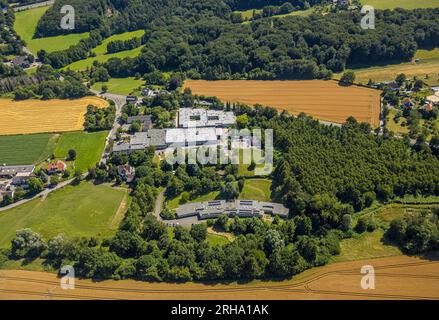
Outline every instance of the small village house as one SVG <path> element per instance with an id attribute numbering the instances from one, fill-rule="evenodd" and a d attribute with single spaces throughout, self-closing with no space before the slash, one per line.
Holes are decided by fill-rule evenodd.
<path id="1" fill-rule="evenodd" d="M 66 170 L 67 166 L 63 161 L 58 160 L 58 161 L 51 163 L 50 162 L 47 169 L 49 174 L 58 174 L 63 172 Z"/>

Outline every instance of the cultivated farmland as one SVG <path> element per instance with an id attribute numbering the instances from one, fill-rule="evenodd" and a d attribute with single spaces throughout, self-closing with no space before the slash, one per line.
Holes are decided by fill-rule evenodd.
<path id="1" fill-rule="evenodd" d="M 83 130 L 84 115 L 86 112 L 86 107 L 91 104 L 100 107 L 107 107 L 109 102 L 97 97 L 86 97 L 81 99 L 69 100 L 61 100 L 57 99 L 45 101 L 39 100 L 34 100 L 16 101 L 4 99 L 0 100 L 0 135 L 28 134 L 33 133 L 62 132 Z"/>
<path id="2" fill-rule="evenodd" d="M 308 270 L 290 280 L 282 281 L 255 281 L 245 284 L 231 283 L 227 284 L 177 283 L 148 283 L 130 280 L 116 281 L 112 280 L 96 282 L 89 280 L 75 279 L 75 290 L 61 290 L 59 279 L 55 273 L 50 273 L 14 270 L 0 270 L 0 279 L 3 289 L 0 293 L 0 299 L 166 299 L 179 300 L 183 299 L 220 300 L 248 299 L 263 300 L 281 299 L 286 300 L 315 299 L 405 299 L 409 300 L 430 299 L 439 299 L 439 262 L 436 255 L 427 259 L 404 256 L 336 263 Z M 378 280 L 375 290 L 365 290 L 361 288 L 360 283 L 363 276 L 360 272 L 363 265 L 374 265 L 376 276 Z"/>
<path id="3" fill-rule="evenodd" d="M 310 81 L 262 81 L 232 80 L 218 81 L 190 80 L 185 82 L 184 87 L 191 88 L 194 94 L 208 96 L 215 96 L 225 102 L 239 102 L 252 105 L 257 104 L 274 107 L 280 110 L 286 110 L 295 115 L 302 112 L 321 120 L 342 123 L 350 116 L 354 116 L 359 121 L 369 122 L 373 127 L 379 126 L 380 104 L 380 91 L 356 86 L 344 87 L 333 81 L 314 80 Z"/>

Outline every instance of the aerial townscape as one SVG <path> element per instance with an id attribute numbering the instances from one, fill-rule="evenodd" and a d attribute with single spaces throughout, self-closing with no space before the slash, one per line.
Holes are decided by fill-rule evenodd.
<path id="1" fill-rule="evenodd" d="M 77 299 L 216 300 L 220 291 L 230 299 L 439 299 L 439 0 L 126 0 L 0 0 L 0 299 Z M 373 291 L 360 287 L 363 265 L 385 269 Z M 78 288 L 67 292 L 55 286 L 67 266 L 74 271 Z"/>

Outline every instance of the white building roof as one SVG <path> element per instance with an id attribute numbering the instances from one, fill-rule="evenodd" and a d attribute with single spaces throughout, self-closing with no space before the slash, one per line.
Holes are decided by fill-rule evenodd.
<path id="1" fill-rule="evenodd" d="M 179 127 L 185 128 L 192 127 L 213 127 L 230 126 L 234 124 L 236 120 L 233 112 L 228 112 L 220 110 L 208 110 L 200 108 L 180 108 L 178 118 Z"/>

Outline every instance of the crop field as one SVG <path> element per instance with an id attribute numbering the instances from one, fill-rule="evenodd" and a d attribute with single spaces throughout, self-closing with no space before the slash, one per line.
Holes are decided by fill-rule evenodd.
<path id="1" fill-rule="evenodd" d="M 416 1 L 412 0 L 361 0 L 362 5 L 368 5 L 372 6 L 377 9 L 386 9 L 403 8 L 407 9 L 424 8 L 432 8 L 439 7 L 439 0 L 420 0 Z"/>
<path id="2" fill-rule="evenodd" d="M 47 239 L 55 236 L 61 233 L 71 236 L 104 237 L 113 235 L 118 226 L 112 223 L 127 192 L 119 188 L 113 188 L 107 185 L 94 185 L 88 182 L 84 182 L 77 186 L 67 186 L 48 195 L 46 199 L 36 199 L 14 208 L 0 213 L 0 248 L 9 247 L 10 241 L 13 237 L 16 230 L 24 228 L 30 228 L 34 231 L 40 233 Z"/>
<path id="3" fill-rule="evenodd" d="M 43 49 L 47 52 L 51 52 L 55 51 L 64 50 L 77 43 L 82 39 L 88 37 L 88 33 L 74 34 L 43 38 L 34 38 L 33 39 L 38 22 L 46 11 L 51 7 L 49 5 L 15 13 L 15 17 L 14 28 L 18 35 L 25 41 L 28 48 L 33 54 L 37 54 L 38 51 Z"/>
<path id="4" fill-rule="evenodd" d="M 0 136 L 0 164 L 14 165 L 29 164 L 34 164 L 40 162 L 49 157 L 52 153 L 59 136 L 55 134 L 34 134 L 32 135 Z"/>
<path id="5" fill-rule="evenodd" d="M 194 94 L 208 96 L 215 96 L 225 102 L 239 102 L 251 105 L 258 104 L 274 107 L 280 110 L 286 110 L 295 115 L 303 112 L 318 119 L 338 123 L 344 123 L 349 116 L 353 116 L 359 121 L 369 122 L 373 127 L 379 126 L 380 103 L 380 91 L 356 86 L 344 87 L 333 81 L 314 80 L 310 81 L 263 81 L 231 80 L 219 81 L 189 80 L 184 83 L 184 88 L 191 88 Z"/>
<path id="6" fill-rule="evenodd" d="M 4 99 L 0 100 L 0 135 L 10 135 L 54 132 L 77 131 L 83 129 L 84 115 L 86 112 L 86 107 L 91 104 L 100 107 L 107 107 L 109 102 L 97 97 L 86 97 L 81 99 L 69 100 L 61 100 L 57 99 L 45 101 L 41 100 L 34 100 L 16 101 Z"/>
<path id="7" fill-rule="evenodd" d="M 73 149 L 76 151 L 77 155 L 75 162 L 75 169 L 85 172 L 91 167 L 95 165 L 100 159 L 104 150 L 106 137 L 108 133 L 107 131 L 102 131 L 93 133 L 81 132 L 72 132 L 64 133 L 59 140 L 54 151 L 55 158 L 65 159 L 68 155 L 68 150 Z"/>
<path id="8" fill-rule="evenodd" d="M 150 283 L 128 280 L 116 281 L 112 280 L 96 282 L 80 279 L 75 280 L 75 290 L 68 291 L 60 289 L 60 282 L 55 273 L 51 273 L 17 270 L 0 270 L 0 299 L 36 299 L 40 300 L 59 299 L 126 299 L 215 300 L 267 300 L 280 299 L 284 300 L 329 299 L 348 299 L 352 300 L 375 299 L 403 299 L 407 300 L 430 299 L 439 299 L 439 262 L 436 255 L 426 259 L 404 256 L 391 257 L 336 263 L 308 270 L 290 280 L 281 281 L 254 281 L 244 284 L 231 283 L 227 284 L 216 284 L 188 283 L 184 284 L 170 283 Z M 365 290 L 361 288 L 360 283 L 363 276 L 360 272 L 363 265 L 371 265 L 375 268 L 376 284 L 375 290 Z"/>

